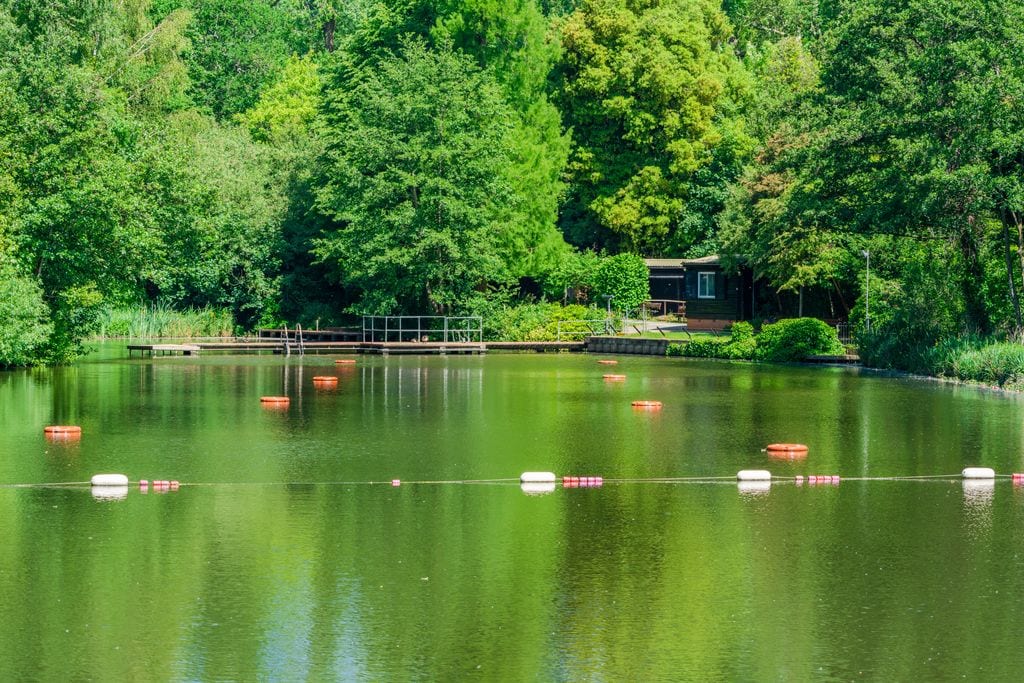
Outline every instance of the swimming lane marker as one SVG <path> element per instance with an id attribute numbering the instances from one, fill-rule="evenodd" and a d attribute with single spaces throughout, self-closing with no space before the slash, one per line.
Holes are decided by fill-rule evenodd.
<path id="1" fill-rule="evenodd" d="M 551 472 L 525 472 L 521 474 L 520 483 L 535 483 L 554 484 L 557 479 L 555 474 Z"/>

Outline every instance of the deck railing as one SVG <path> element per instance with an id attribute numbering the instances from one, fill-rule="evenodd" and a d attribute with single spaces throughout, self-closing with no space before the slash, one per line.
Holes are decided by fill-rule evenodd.
<path id="1" fill-rule="evenodd" d="M 363 316 L 363 342 L 432 342 L 455 343 L 482 343 L 482 318 L 478 316 Z"/>

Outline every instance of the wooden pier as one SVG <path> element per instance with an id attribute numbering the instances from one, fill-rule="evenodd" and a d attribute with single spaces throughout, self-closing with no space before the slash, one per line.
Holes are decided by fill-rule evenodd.
<path id="1" fill-rule="evenodd" d="M 171 344 L 127 344 L 130 358 L 137 351 L 143 356 L 183 355 L 190 356 L 206 352 L 233 352 L 237 353 L 268 352 L 273 354 L 296 355 L 329 353 L 370 354 L 386 355 L 395 354 L 423 354 L 438 355 L 461 354 L 481 354 L 492 351 L 525 352 L 581 352 L 586 350 L 586 341 L 522 342 L 447 342 L 436 341 L 412 342 L 312 341 L 304 341 L 301 345 L 286 339 L 274 340 L 264 338 L 260 340 L 244 340 Z"/>

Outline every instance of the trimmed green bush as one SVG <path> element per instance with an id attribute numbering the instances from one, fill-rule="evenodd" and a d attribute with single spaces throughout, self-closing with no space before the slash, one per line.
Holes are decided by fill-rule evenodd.
<path id="1" fill-rule="evenodd" d="M 783 319 L 773 324 L 765 325 L 757 338 L 756 359 L 776 362 L 799 361 L 813 355 L 842 354 L 845 350 L 838 338 L 834 328 L 815 318 Z"/>
<path id="2" fill-rule="evenodd" d="M 612 307 L 618 310 L 634 310 L 649 298 L 649 271 L 642 257 L 632 254 L 624 253 L 601 259 L 594 277 L 594 302 L 599 304 L 602 295 L 613 295 Z"/>
<path id="3" fill-rule="evenodd" d="M 674 356 L 683 356 L 701 358 L 713 358 L 737 360 L 749 360 L 754 358 L 757 346 L 757 342 L 753 335 L 753 328 L 750 323 L 739 322 L 734 324 L 729 338 L 697 337 L 680 344 L 670 344 L 667 351 L 667 355 Z"/>

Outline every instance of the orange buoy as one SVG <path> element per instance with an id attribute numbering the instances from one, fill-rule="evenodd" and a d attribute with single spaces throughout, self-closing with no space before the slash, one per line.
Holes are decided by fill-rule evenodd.
<path id="1" fill-rule="evenodd" d="M 337 364 L 341 365 L 348 364 L 355 364 L 357 360 L 353 359 L 337 359 L 334 361 L 336 365 Z"/>
<path id="2" fill-rule="evenodd" d="M 285 396 L 262 396 L 260 399 L 261 404 L 265 407 L 280 408 L 285 408 L 289 406 L 290 402 L 290 398 Z"/>
<path id="3" fill-rule="evenodd" d="M 603 379 L 607 381 L 623 381 L 626 379 L 626 375 L 618 374 L 604 374 Z"/>
<path id="4" fill-rule="evenodd" d="M 633 401 L 631 405 L 635 408 L 638 408 L 652 410 L 657 410 L 662 408 L 662 403 L 659 401 L 653 401 L 643 400 L 641 401 Z"/>
<path id="5" fill-rule="evenodd" d="M 783 454 L 789 456 L 797 457 L 802 454 L 806 455 L 808 451 L 808 447 L 803 444 L 779 443 L 775 443 L 767 445 L 766 450 L 770 455 L 776 455 Z"/>
<path id="6" fill-rule="evenodd" d="M 603 360 L 598 360 L 597 362 L 598 364 L 607 365 L 614 365 L 618 364 L 618 360 L 611 360 L 605 359 Z"/>
<path id="7" fill-rule="evenodd" d="M 333 384 L 338 382 L 338 377 L 334 376 L 313 376 L 313 383 Z"/>
<path id="8" fill-rule="evenodd" d="M 46 426 L 44 429 L 44 434 L 49 437 L 56 438 L 71 438 L 80 437 L 82 431 L 80 426 L 74 426 L 58 425 L 56 426 Z"/>

